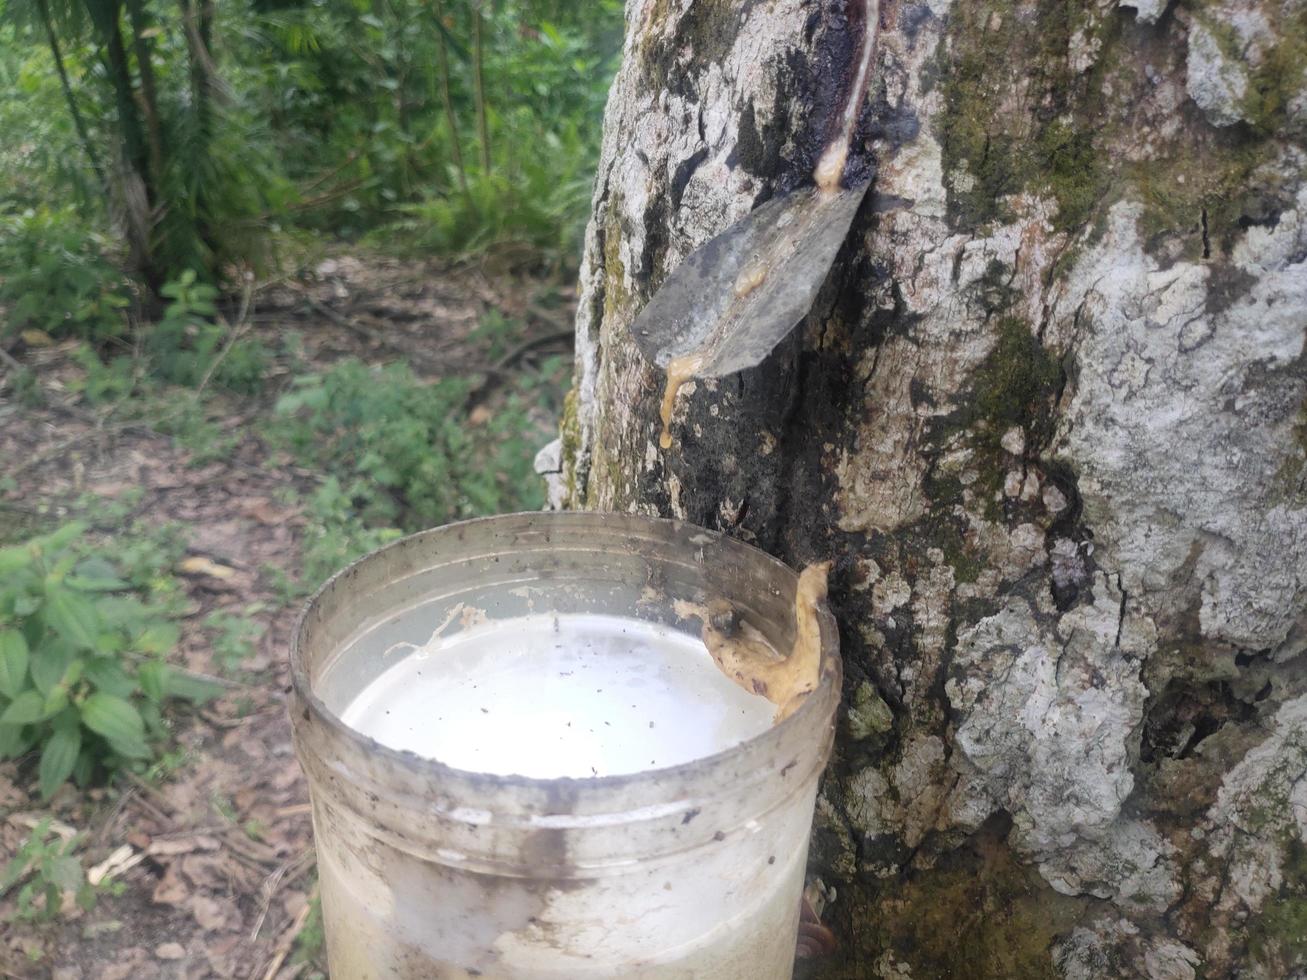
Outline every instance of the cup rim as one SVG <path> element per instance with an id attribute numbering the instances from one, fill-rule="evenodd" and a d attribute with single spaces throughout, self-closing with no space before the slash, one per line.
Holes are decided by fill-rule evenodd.
<path id="1" fill-rule="evenodd" d="M 800 731 L 832 726 L 839 702 L 842 671 L 836 623 L 825 601 L 818 608 L 822 653 L 818 686 L 788 718 L 727 748 L 677 764 L 593 777 L 540 777 L 462 769 L 413 752 L 389 747 L 350 726 L 317 695 L 310 680 L 305 645 L 311 618 L 327 595 L 341 582 L 392 551 L 410 547 L 416 542 L 524 520 L 561 525 L 624 525 L 660 529 L 662 539 L 669 541 L 680 535 L 708 535 L 723 547 L 771 565 L 783 577 L 796 583 L 798 575 L 790 566 L 760 549 L 725 534 L 675 519 L 602 511 L 545 511 L 509 513 L 469 519 L 423 530 L 388 543 L 351 562 L 327 579 L 304 603 L 295 619 L 290 644 L 292 711 L 302 711 L 356 751 L 405 773 L 439 785 L 460 785 L 490 793 L 513 790 L 552 799 L 562 787 L 573 800 L 578 795 L 599 796 L 681 778 L 701 778 L 706 771 L 726 767 L 742 754 L 784 744 Z M 292 729 L 300 723 L 292 716 Z"/>

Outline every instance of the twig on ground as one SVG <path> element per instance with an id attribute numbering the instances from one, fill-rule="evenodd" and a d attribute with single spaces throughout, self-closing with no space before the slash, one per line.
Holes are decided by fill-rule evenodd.
<path id="1" fill-rule="evenodd" d="M 130 801 L 138 792 L 137 788 L 133 786 L 125 789 L 95 832 L 95 843 L 101 847 L 106 841 L 111 829 Z"/>
<path id="2" fill-rule="evenodd" d="M 145 796 L 133 796 L 129 802 L 130 806 L 143 812 L 149 817 L 157 821 L 164 827 L 176 827 L 176 822 L 172 817 L 149 801 Z"/>
<path id="3" fill-rule="evenodd" d="M 248 690 L 256 686 L 251 684 L 216 676 L 173 664 L 168 664 L 169 669 L 186 677 L 230 690 Z"/>
<path id="4" fill-rule="evenodd" d="M 570 336 L 575 334 L 575 328 L 571 318 L 557 311 L 548 309 L 532 301 L 528 306 L 527 311 L 528 315 L 532 316 L 556 327 L 560 332 L 564 332 Z"/>
<path id="5" fill-rule="evenodd" d="M 492 370 L 497 372 L 502 371 L 523 355 L 532 350 L 562 340 L 571 340 L 574 336 L 574 331 L 569 328 L 525 340 L 517 345 L 493 364 Z"/>
<path id="6" fill-rule="evenodd" d="M 117 848 L 104 860 L 87 870 L 86 876 L 89 884 L 96 886 L 124 874 L 144 861 L 146 857 L 145 852 L 136 850 L 129 844 L 124 844 Z"/>
<path id="7" fill-rule="evenodd" d="M 307 294 L 303 294 L 303 300 L 311 308 L 337 325 L 342 327 L 369 341 L 374 342 L 381 339 L 376 332 L 346 317 Z"/>
<path id="8" fill-rule="evenodd" d="M 151 841 L 166 841 L 183 840 L 189 838 L 218 835 L 227 832 L 232 828 L 228 825 L 207 825 L 201 827 L 180 829 L 151 835 Z"/>
<path id="9" fill-rule="evenodd" d="M 233 843 L 237 839 L 229 835 L 225 837 L 228 847 L 228 853 L 239 863 L 258 874 L 266 876 L 273 867 L 269 861 L 259 859 L 245 850 L 241 849 L 240 845 Z"/>
<path id="10" fill-rule="evenodd" d="M 295 941 L 305 925 L 312 907 L 312 895 L 309 900 L 300 911 L 293 922 L 282 934 L 278 940 L 276 950 L 262 976 L 264 980 L 273 980 L 293 947 Z"/>
<path id="11" fill-rule="evenodd" d="M 314 851 L 310 848 L 295 858 L 285 861 L 266 877 L 260 888 L 261 895 L 260 908 L 250 935 L 250 941 L 256 941 L 264 923 L 273 899 L 282 885 L 293 883 L 314 864 Z"/>
<path id="12" fill-rule="evenodd" d="M 24 366 L 18 361 L 6 350 L 0 346 L 0 362 L 2 362 L 15 372 L 23 372 Z"/>

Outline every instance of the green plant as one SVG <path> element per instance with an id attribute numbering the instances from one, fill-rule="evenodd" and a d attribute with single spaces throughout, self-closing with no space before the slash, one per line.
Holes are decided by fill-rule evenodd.
<path id="1" fill-rule="evenodd" d="M 137 386 L 136 370 L 132 358 L 125 356 L 111 357 L 105 361 L 90 344 L 81 344 L 73 351 L 72 358 L 84 372 L 83 378 L 73 380 L 69 385 L 70 390 L 79 391 L 88 403 L 95 405 L 111 404 L 122 401 L 135 391 Z"/>
<path id="2" fill-rule="evenodd" d="M 21 544 L 0 549 L 0 758 L 16 758 L 36 748 L 40 754 L 38 772 L 41 794 L 47 798 L 70 777 L 84 785 L 100 774 L 150 759 L 151 744 L 167 732 L 160 708 L 168 697 L 200 701 L 216 693 L 213 687 L 167 665 L 162 658 L 177 643 L 178 629 L 156 608 L 139 600 L 113 563 L 82 541 L 84 525 L 74 523 Z"/>
<path id="3" fill-rule="evenodd" d="M 309 910 L 303 926 L 296 937 L 291 959 L 292 966 L 302 964 L 321 968 L 325 946 L 325 935 L 322 917 L 320 897 L 315 889 L 310 901 Z M 324 976 L 321 972 L 311 971 L 308 976 Z"/>
<path id="4" fill-rule="evenodd" d="M 211 648 L 221 668 L 228 672 L 234 671 L 255 652 L 255 643 L 264 631 L 264 626 L 250 618 L 250 614 L 262 610 L 262 605 L 255 604 L 246 610 L 246 615 L 240 615 L 222 610 L 213 611 L 204 619 L 204 626 L 211 631 Z"/>
<path id="5" fill-rule="evenodd" d="M 339 480 L 335 476 L 327 478 L 306 502 L 306 520 L 302 549 L 302 570 L 298 584 L 282 583 L 289 599 L 307 594 L 347 564 L 381 546 L 402 536 L 402 531 L 392 527 L 368 527 L 356 515 L 351 497 L 342 490 Z"/>
<path id="6" fill-rule="evenodd" d="M 185 588 L 172 573 L 185 551 L 185 529 L 181 524 L 151 520 L 137 520 L 114 540 L 113 549 L 115 563 L 133 591 L 147 600 L 151 609 L 166 617 L 179 616 L 185 604 Z"/>
<path id="7" fill-rule="evenodd" d="M 268 438 L 293 452 L 304 465 L 316 466 L 338 479 L 330 491 L 339 512 L 353 513 L 365 526 L 395 526 L 412 529 L 493 512 L 540 507 L 541 492 L 530 466 L 535 444 L 546 428 L 532 424 L 522 399 L 509 397 L 485 425 L 472 426 L 466 413 L 470 386 L 462 377 L 423 383 L 404 364 L 375 368 L 347 360 L 324 374 L 301 376 L 278 402 Z"/>
<path id="8" fill-rule="evenodd" d="M 11 372 L 8 378 L 10 392 L 14 401 L 24 408 L 36 408 L 43 407 L 46 403 L 46 394 L 39 381 L 35 372 L 28 368 L 22 367 Z"/>
<path id="9" fill-rule="evenodd" d="M 160 320 L 152 327 L 147 336 L 147 348 L 155 373 L 165 381 L 193 388 L 209 377 L 218 385 L 247 393 L 257 391 L 266 369 L 268 353 L 260 342 L 229 337 L 231 327 L 217 321 L 217 288 L 198 280 L 195 271 L 187 270 L 179 278 L 164 285 L 159 292 L 169 301 Z"/>
<path id="10" fill-rule="evenodd" d="M 82 834 L 62 839 L 51 830 L 51 819 L 47 818 L 39 822 L 0 875 L 0 897 L 22 882 L 16 898 L 17 912 L 20 919 L 47 919 L 55 917 L 61 909 L 64 894 L 71 894 L 82 908 L 89 910 L 94 907 L 97 891 L 113 887 L 109 885 L 94 886 L 90 883 L 75 852 L 82 842 Z"/>
<path id="11" fill-rule="evenodd" d="M 57 337 L 71 336 L 94 340 L 123 334 L 126 324 L 125 311 L 132 301 L 127 280 L 110 254 L 109 241 L 78 215 L 75 207 L 66 206 L 29 208 L 17 213 L 0 213 L 0 304 L 8 308 L 7 329 L 37 328 Z"/>
<path id="12" fill-rule="evenodd" d="M 400 251 L 458 255 L 476 254 L 510 245 L 520 245 L 573 263 L 579 255 L 591 186 L 593 161 L 578 131 L 572 130 L 562 134 L 550 132 L 539 135 L 540 154 L 519 154 L 501 170 L 486 172 L 475 170 L 466 173 L 462 187 L 446 187 L 428 192 L 419 200 L 395 205 L 392 213 L 397 216 L 368 238 L 370 242 Z"/>

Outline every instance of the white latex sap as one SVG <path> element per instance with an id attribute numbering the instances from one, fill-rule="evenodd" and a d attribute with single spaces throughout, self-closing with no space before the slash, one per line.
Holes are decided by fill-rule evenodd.
<path id="1" fill-rule="evenodd" d="M 356 695 L 341 716 L 349 726 L 394 749 L 407 750 L 463 770 L 540 778 L 608 776 L 677 765 L 725 751 L 770 728 L 774 705 L 737 687 L 715 666 L 700 638 L 663 625 L 626 617 L 582 614 L 553 614 L 485 622 L 417 648 L 405 645 L 407 654 Z"/>

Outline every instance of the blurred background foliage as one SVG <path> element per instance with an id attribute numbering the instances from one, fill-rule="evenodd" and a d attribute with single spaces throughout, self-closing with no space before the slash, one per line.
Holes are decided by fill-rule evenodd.
<path id="1" fill-rule="evenodd" d="M 263 276 L 283 267 L 298 243 L 325 239 L 427 256 L 465 257 L 499 249 L 522 265 L 566 276 L 574 267 L 584 225 L 605 97 L 621 44 L 622 16 L 619 0 L 229 0 L 0 0 L 0 298 L 10 330 L 29 328 L 96 341 L 125 333 L 129 319 L 157 320 L 183 277 L 223 290 L 248 274 Z"/>
<path id="2" fill-rule="evenodd" d="M 620 52 L 624 22 L 616 0 L 0 0 L 0 788 L 27 785 L 30 803 L 95 823 L 77 794 L 103 782 L 134 794 L 202 770 L 188 726 L 212 723 L 215 696 L 240 720 L 285 713 L 267 641 L 303 597 L 349 561 L 406 533 L 466 517 L 542 507 L 545 492 L 532 460 L 555 434 L 571 372 L 573 285 L 600 141 L 603 107 Z M 0 919 L 47 919 L 90 907 L 105 885 L 81 864 L 99 845 L 45 818 L 0 866 Z M 135 924 L 122 935 L 151 934 L 149 901 L 114 912 Z M 294 958 L 303 967 L 320 955 L 321 929 L 304 928 Z M 214 819 L 233 822 L 234 806 L 207 787 Z M 239 826 L 252 841 L 262 833 L 253 817 Z M 97 789 L 82 800 L 91 809 L 107 799 Z"/>
<path id="3" fill-rule="evenodd" d="M 306 516 L 303 566 L 281 591 L 302 593 L 353 557 L 399 533 L 480 514 L 542 506 L 544 493 L 531 459 L 554 432 L 569 374 L 571 294 L 588 207 L 608 87 L 619 62 L 624 24 L 618 0 L 0 0 L 0 356 L 0 401 L 39 411 L 53 397 L 114 426 L 144 426 L 175 439 L 196 466 L 227 458 L 240 439 L 253 438 L 280 464 L 291 459 L 314 488 L 285 494 Z M 266 298 L 284 285 L 301 298 L 323 280 L 324 254 L 376 269 L 407 262 L 438 293 L 440 276 L 476 262 L 483 320 L 472 332 L 450 327 L 429 304 L 401 312 L 424 327 L 391 343 L 389 322 L 361 329 L 343 286 L 338 310 L 310 298 L 291 309 Z M 301 330 L 367 334 L 365 360 L 307 362 L 297 353 Z M 22 495 L 21 480 L 0 471 L 0 494 Z"/>

